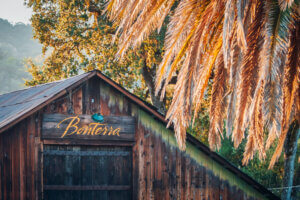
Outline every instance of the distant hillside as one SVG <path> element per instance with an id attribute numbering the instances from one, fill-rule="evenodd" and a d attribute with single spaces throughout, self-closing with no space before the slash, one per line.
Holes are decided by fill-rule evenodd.
<path id="1" fill-rule="evenodd" d="M 13 25 L 6 20 L 0 18 L 0 94 L 23 88 L 24 83 L 23 79 L 29 77 L 29 74 L 26 72 L 24 64 L 24 59 L 28 57 L 38 57 L 41 53 L 41 45 L 36 41 L 32 39 L 33 35 L 31 26 L 22 23 L 18 23 Z"/>

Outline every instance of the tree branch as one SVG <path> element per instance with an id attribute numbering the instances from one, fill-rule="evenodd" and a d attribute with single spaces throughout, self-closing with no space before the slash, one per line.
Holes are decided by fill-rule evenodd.
<path id="1" fill-rule="evenodd" d="M 92 4 L 90 6 L 89 4 L 88 10 L 89 12 L 96 13 L 100 15 L 101 13 L 100 7 L 99 9 L 97 6 L 96 6 Z"/>

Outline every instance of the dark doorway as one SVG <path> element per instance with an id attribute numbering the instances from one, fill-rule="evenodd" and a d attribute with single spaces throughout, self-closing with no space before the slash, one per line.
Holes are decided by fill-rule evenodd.
<path id="1" fill-rule="evenodd" d="M 45 200 L 51 199 L 56 200 L 64 199 L 89 200 L 97 199 L 106 200 L 111 200 L 132 199 L 132 151 L 131 147 L 118 147 L 96 146 L 78 146 L 56 145 L 44 145 L 43 156 L 43 196 Z"/>

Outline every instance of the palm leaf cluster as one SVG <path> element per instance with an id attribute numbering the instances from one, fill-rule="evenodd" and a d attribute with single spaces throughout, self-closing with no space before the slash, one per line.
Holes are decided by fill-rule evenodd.
<path id="1" fill-rule="evenodd" d="M 186 130 L 197 116 L 209 82 L 212 78 L 212 87 L 210 111 L 210 126 L 209 139 L 210 147 L 214 149 L 220 148 L 224 129 L 228 137 L 232 137 L 235 148 L 239 145 L 245 136 L 247 130 L 247 141 L 243 162 L 247 163 L 256 152 L 262 160 L 266 157 L 265 152 L 278 137 L 278 144 L 271 160 L 270 167 L 272 167 L 281 154 L 289 124 L 294 120 L 299 120 L 299 81 L 300 77 L 299 60 L 299 15 L 300 11 L 298 0 L 268 0 L 264 1 L 254 0 L 183 0 L 179 1 L 171 0 L 109 0 L 106 10 L 110 18 L 118 25 L 117 34 L 119 38 L 119 48 L 118 55 L 122 56 L 127 49 L 136 47 L 155 30 L 159 31 L 168 16 L 170 16 L 165 41 L 165 53 L 156 75 L 156 90 L 157 94 L 161 91 L 162 99 L 169 82 L 173 76 L 178 73 L 177 81 L 171 105 L 166 116 L 174 127 L 178 144 L 183 150 L 185 146 Z M 266 140 L 264 130 L 268 130 L 268 135 Z"/>

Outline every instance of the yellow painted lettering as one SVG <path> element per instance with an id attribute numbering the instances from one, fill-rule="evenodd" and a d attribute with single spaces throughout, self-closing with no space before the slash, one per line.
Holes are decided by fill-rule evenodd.
<path id="1" fill-rule="evenodd" d="M 109 135 L 113 134 L 113 129 L 114 128 L 110 127 L 110 130 L 108 134 Z"/>
<path id="2" fill-rule="evenodd" d="M 80 135 L 87 131 L 87 127 L 82 127 L 78 129 L 77 134 L 78 135 Z"/>
<path id="3" fill-rule="evenodd" d="M 94 132 L 96 128 L 99 124 L 100 123 L 90 123 L 89 126 L 89 130 L 88 135 L 94 135 Z M 92 127 L 93 126 L 95 127 Z"/>
<path id="4" fill-rule="evenodd" d="M 73 117 L 66 118 L 60 122 L 58 123 L 57 128 L 60 128 L 60 124 L 64 122 L 64 121 L 71 120 L 64 132 L 61 137 L 62 138 L 66 136 L 67 135 L 71 135 L 75 133 L 76 131 L 77 133 L 78 128 L 77 124 L 80 122 L 80 118 L 77 116 Z M 69 133 L 68 132 L 70 128 L 75 128 L 75 130 L 73 132 Z"/>
<path id="5" fill-rule="evenodd" d="M 106 135 L 107 131 L 107 127 L 105 125 L 104 128 L 103 135 Z"/>
<path id="6" fill-rule="evenodd" d="M 76 133 L 76 135 L 115 135 L 120 136 L 119 134 L 121 129 L 119 128 L 114 129 L 112 126 L 108 127 L 107 124 L 95 123 L 86 124 L 81 127 L 78 127 L 79 121 L 80 123 L 80 118 L 77 116 L 73 116 L 64 119 L 57 124 L 57 128 L 60 128 L 61 124 L 66 122 L 64 121 L 66 121 L 70 120 L 64 132 L 61 136 L 61 138 L 65 137 L 66 136 L 72 135 Z"/>
<path id="7" fill-rule="evenodd" d="M 121 136 L 119 135 L 120 129 L 121 128 L 116 128 L 113 132 L 113 135 Z"/>
<path id="8" fill-rule="evenodd" d="M 86 125 L 85 124 L 82 128 L 86 129 L 85 130 L 82 134 L 82 135 L 86 135 L 89 129 L 90 128 Z"/>
<path id="9" fill-rule="evenodd" d="M 96 135 L 100 135 L 102 130 L 103 130 L 103 127 L 100 127 L 96 129 L 95 134 Z"/>

